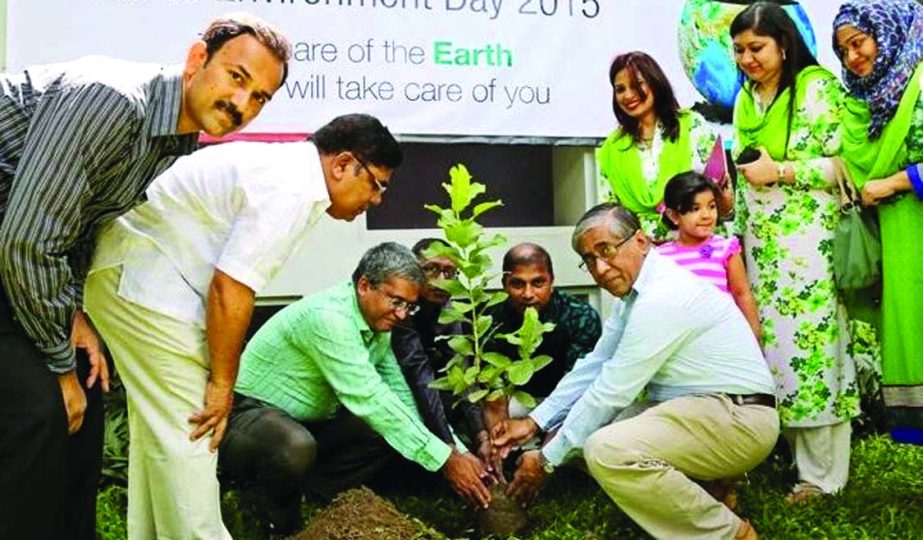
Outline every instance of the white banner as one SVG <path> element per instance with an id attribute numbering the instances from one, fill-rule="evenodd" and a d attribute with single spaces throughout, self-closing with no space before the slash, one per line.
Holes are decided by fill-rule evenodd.
<path id="1" fill-rule="evenodd" d="M 295 52 L 288 81 L 248 132 L 309 132 L 340 113 L 367 112 L 380 117 L 397 134 L 569 137 L 604 137 L 614 126 L 607 66 L 617 53 L 640 49 L 654 56 L 668 75 L 684 107 L 702 99 L 683 70 L 677 37 L 683 9 L 703 0 L 373 0 L 8 0 L 7 41 L 7 70 L 14 71 L 32 64 L 68 60 L 85 54 L 103 54 L 132 60 L 181 63 L 189 44 L 213 16 L 229 11 L 248 10 L 278 25 L 292 41 Z M 830 23 L 839 1 L 812 0 L 804 6 L 816 31 L 821 61 L 839 72 L 829 44 Z"/>

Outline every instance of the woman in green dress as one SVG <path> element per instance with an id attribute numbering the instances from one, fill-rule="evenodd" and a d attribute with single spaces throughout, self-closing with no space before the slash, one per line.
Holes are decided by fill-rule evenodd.
<path id="1" fill-rule="evenodd" d="M 843 3 L 834 21 L 834 47 L 843 65 L 843 78 L 850 95 L 857 100 L 849 100 L 844 121 L 843 152 L 856 183 L 862 190 L 863 204 L 878 206 L 881 227 L 883 260 L 882 349 L 883 391 L 895 439 L 923 444 L 923 336 L 918 323 L 923 312 L 923 243 L 919 240 L 923 225 L 923 182 L 920 178 L 923 156 L 923 6 L 912 0 L 873 0 Z"/>
<path id="2" fill-rule="evenodd" d="M 692 170 L 702 172 L 712 150 L 716 137 L 700 114 L 680 108 L 669 81 L 655 60 L 645 53 L 635 51 L 616 56 L 610 67 L 609 78 L 613 89 L 612 108 L 619 127 L 611 133 L 596 152 L 597 163 L 601 175 L 599 189 L 600 201 L 615 201 L 637 214 L 644 230 L 657 242 L 665 241 L 671 232 L 662 222 L 658 206 L 662 203 L 665 184 L 675 174 Z"/>
<path id="3" fill-rule="evenodd" d="M 833 279 L 832 241 L 839 214 L 832 157 L 838 155 L 841 146 L 839 120 L 846 94 L 834 75 L 818 65 L 789 15 L 776 3 L 755 2 L 733 19 L 730 29 L 736 63 L 745 80 L 735 102 L 734 117 L 737 149 L 751 148 L 760 150 L 760 159 L 738 167 L 737 230 L 742 233 L 748 277 L 758 304 L 763 332 L 763 349 L 776 381 L 778 406 L 786 437 L 792 449 L 800 478 L 787 500 L 798 503 L 816 495 L 836 492 L 846 485 L 849 467 L 851 419 L 858 415 L 860 402 L 846 311 L 838 299 Z"/>

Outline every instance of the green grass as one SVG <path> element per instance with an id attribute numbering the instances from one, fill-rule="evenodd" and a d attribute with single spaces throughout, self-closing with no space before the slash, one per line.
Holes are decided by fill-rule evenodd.
<path id="1" fill-rule="evenodd" d="M 782 501 L 794 478 L 793 470 L 776 454 L 749 475 L 751 484 L 742 491 L 740 513 L 752 521 L 763 539 L 896 539 L 923 538 L 923 448 L 896 444 L 886 437 L 872 436 L 854 442 L 849 486 L 841 493 L 803 506 L 788 506 Z M 585 473 L 565 469 L 555 475 L 544 489 L 539 501 L 529 510 L 533 528 L 523 539 L 545 540 L 622 539 L 646 538 L 645 534 L 612 503 Z M 472 516 L 442 482 L 433 487 L 395 487 L 377 490 L 402 511 L 453 538 L 474 538 Z M 253 500 L 245 494 L 231 492 L 223 498 L 223 516 L 230 531 L 237 540 L 260 539 L 258 514 Z M 125 539 L 125 489 L 114 485 L 101 490 L 98 501 L 98 530 L 102 539 Z M 318 510 L 316 506 L 306 503 L 304 510 L 307 517 Z"/>

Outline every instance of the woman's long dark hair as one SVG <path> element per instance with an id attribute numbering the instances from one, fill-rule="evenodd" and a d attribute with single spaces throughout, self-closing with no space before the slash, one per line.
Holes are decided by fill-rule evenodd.
<path id="1" fill-rule="evenodd" d="M 773 103 L 786 88 L 790 88 L 790 98 L 788 106 L 785 149 L 783 159 L 787 159 L 787 153 L 794 113 L 797 75 L 806 67 L 819 64 L 807 46 L 795 23 L 788 14 L 777 2 L 758 1 L 750 5 L 735 17 L 730 26 L 730 34 L 732 38 L 747 30 L 751 30 L 757 35 L 774 39 L 784 54 L 779 85 Z M 746 76 L 738 65 L 738 71 L 742 81 Z"/>
<path id="2" fill-rule="evenodd" d="M 612 62 L 609 71 L 609 81 L 613 88 L 612 99 L 612 105 L 614 114 L 623 131 L 631 136 L 635 142 L 641 142 L 641 132 L 638 120 L 625 113 L 618 104 L 616 96 L 614 80 L 616 75 L 623 70 L 627 70 L 631 87 L 643 102 L 647 97 L 637 82 L 638 74 L 644 78 L 653 95 L 653 109 L 662 127 L 662 133 L 665 138 L 673 142 L 679 137 L 679 106 L 672 88 L 666 76 L 655 60 L 644 52 L 634 51 L 619 55 Z"/>

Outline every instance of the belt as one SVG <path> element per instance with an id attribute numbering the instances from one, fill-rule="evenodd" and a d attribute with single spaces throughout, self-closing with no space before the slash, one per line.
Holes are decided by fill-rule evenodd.
<path id="1" fill-rule="evenodd" d="M 738 394 L 724 394 L 733 402 L 738 405 L 759 405 L 774 408 L 776 407 L 776 400 L 775 396 L 768 394 L 748 394 L 744 395 Z"/>

